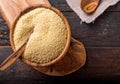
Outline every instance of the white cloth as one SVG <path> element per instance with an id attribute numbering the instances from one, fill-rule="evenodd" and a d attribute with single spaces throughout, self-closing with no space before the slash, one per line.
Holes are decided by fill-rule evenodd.
<path id="1" fill-rule="evenodd" d="M 100 4 L 94 13 L 89 15 L 83 12 L 80 7 L 80 0 L 66 0 L 66 1 L 68 4 L 73 10 L 80 18 L 82 22 L 90 23 L 95 21 L 95 19 L 99 16 L 110 6 L 112 6 L 116 4 L 116 3 L 120 1 L 120 0 L 101 0 Z"/>

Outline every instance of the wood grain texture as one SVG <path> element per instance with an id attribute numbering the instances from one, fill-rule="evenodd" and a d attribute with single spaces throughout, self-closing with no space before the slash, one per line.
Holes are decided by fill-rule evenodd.
<path id="1" fill-rule="evenodd" d="M 84 41 L 85 46 L 95 46 L 95 47 L 97 46 L 101 46 L 106 47 L 104 46 L 109 46 L 113 47 L 120 46 L 120 38 L 119 40 L 120 36 L 119 34 L 120 30 L 120 22 L 119 24 L 120 20 L 119 18 L 120 16 L 120 11 L 116 11 L 112 12 L 105 11 L 102 15 L 98 17 L 94 23 L 93 25 L 93 23 L 89 24 L 84 24 L 86 23 L 81 24 L 80 21 L 79 17 L 73 12 L 71 11 L 65 11 L 63 12 L 62 12 L 67 18 L 70 24 L 72 32 L 72 36 L 78 40 L 82 41 L 83 43 Z M 9 33 L 8 28 L 7 26 L 1 16 L 0 19 L 1 17 L 0 22 L 1 20 L 0 25 L 1 23 L 0 28 L 0 33 L 1 31 L 0 39 L 0 43 L 1 47 L 3 45 L 10 45 L 9 40 Z M 64 0 L 58 0 L 57 2 L 50 0 L 50 1 L 54 7 L 55 6 L 57 5 L 64 7 L 60 10 L 61 12 L 63 8 L 64 9 L 69 8 L 67 4 L 66 4 Z M 116 7 L 112 10 L 118 9 L 120 3 L 119 3 L 113 7 Z M 65 5 L 65 6 L 61 6 L 63 5 Z M 58 10 L 60 8 L 59 6 Z M 58 4 L 59 3 L 61 4 Z"/>
<path id="2" fill-rule="evenodd" d="M 27 41 L 28 43 L 28 38 L 26 42 L 25 40 L 25 44 L 24 42 L 21 47 L 10 55 L 0 64 L 0 69 L 1 71 L 6 69 L 12 65 L 18 58 L 19 60 L 19 58 L 23 53 L 25 49 L 26 45 Z"/>
<path id="3" fill-rule="evenodd" d="M 23 61 L 17 60 L 11 67 L 4 71 L 0 72 L 0 80 L 36 80 L 41 82 L 42 81 L 47 82 L 45 81 L 51 80 L 55 81 L 56 80 L 78 80 L 83 79 L 88 80 L 92 79 L 109 80 L 116 80 L 116 79 L 120 80 L 120 65 L 119 67 L 120 61 L 120 16 L 120 2 L 114 6 L 108 8 L 102 15 L 98 17 L 94 23 L 89 24 L 83 23 L 81 25 L 79 17 L 77 16 L 67 4 L 65 0 L 49 0 L 52 6 L 53 6 L 59 9 L 67 18 L 70 24 L 72 32 L 72 36 L 83 43 L 85 46 L 87 53 L 87 60 L 85 66 L 79 70 L 74 73 L 71 74 L 64 77 L 53 77 L 45 75 L 39 72 L 38 72 L 29 66 L 22 62 Z M 1 16 L 0 19 L 0 46 L 3 46 L 10 45 L 9 40 L 9 30 Z M 12 53 L 12 51 L 10 47 L 6 48 L 2 48 L 4 47 L 0 48 L 0 62 L 7 56 Z"/>
<path id="4" fill-rule="evenodd" d="M 3 71 L 0 71 L 0 80 L 18 80 L 22 79 L 27 80 L 37 80 L 41 81 L 54 80 L 76 80 L 93 79 L 113 79 L 117 78 L 120 79 L 120 78 L 117 77 L 120 75 L 120 66 L 117 64 L 120 64 L 120 55 L 119 57 L 120 52 L 120 48 L 118 47 L 113 48 L 113 47 L 88 47 L 86 48 L 87 52 L 87 58 L 85 66 L 80 69 L 77 71 L 73 73 L 66 76 L 61 77 L 51 76 L 46 75 L 37 71 L 24 63 L 20 60 L 19 59 L 11 66 L 7 69 Z M 12 53 L 12 49 L 9 47 L 0 47 L 0 52 L 2 52 L 4 53 L 0 53 L 0 59 L 6 58 L 5 57 Z M 3 51 L 7 51 L 5 52 Z M 1 60 L 0 61 L 1 63 Z"/>
<path id="5" fill-rule="evenodd" d="M 64 0 L 59 0 L 55 1 L 53 0 L 49 0 L 50 4 L 55 7 L 62 11 L 74 11 L 66 4 L 68 3 Z M 120 2 L 114 6 L 109 7 L 109 8 L 105 11 L 110 12 L 120 11 L 120 5 L 119 7 L 120 3 Z"/>

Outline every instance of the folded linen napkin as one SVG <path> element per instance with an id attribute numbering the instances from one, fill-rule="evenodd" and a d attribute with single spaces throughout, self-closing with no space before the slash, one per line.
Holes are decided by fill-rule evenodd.
<path id="1" fill-rule="evenodd" d="M 94 13 L 93 13 L 89 15 L 82 11 L 82 9 L 80 7 L 80 1 L 82 0 L 66 0 L 66 1 L 68 4 L 73 10 L 80 18 L 82 22 L 90 23 L 95 21 L 95 19 L 103 13 L 109 6 L 113 6 L 114 5 L 118 2 L 120 1 L 120 0 L 101 0 L 100 4 Z"/>

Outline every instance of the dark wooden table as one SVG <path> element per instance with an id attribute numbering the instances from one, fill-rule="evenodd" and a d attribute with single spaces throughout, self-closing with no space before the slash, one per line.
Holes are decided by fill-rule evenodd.
<path id="1" fill-rule="evenodd" d="M 59 9 L 67 18 L 70 24 L 72 32 L 72 36 L 83 43 L 86 49 L 87 57 L 86 63 L 82 68 L 75 72 L 66 76 L 60 77 L 49 76 L 41 73 L 35 70 L 21 61 L 22 60 L 18 60 L 11 66 L 6 70 L 4 71 L 0 71 L 0 80 L 32 80 L 39 81 L 58 80 L 87 80 L 92 79 L 109 80 L 113 80 L 120 79 L 120 3 L 112 7 L 110 7 L 101 15 L 97 18 L 95 22 L 90 24 L 85 24 L 87 23 L 80 24 L 80 20 L 79 18 L 67 4 L 65 0 L 50 0 L 51 5 Z M 9 30 L 2 17 L 0 15 L 0 63 L 8 56 L 13 52 L 10 45 L 9 38 Z"/>

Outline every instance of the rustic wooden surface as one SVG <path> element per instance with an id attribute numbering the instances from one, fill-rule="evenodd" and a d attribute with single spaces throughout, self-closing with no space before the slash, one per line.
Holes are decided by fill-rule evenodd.
<path id="1" fill-rule="evenodd" d="M 67 4 L 65 0 L 49 0 L 52 5 L 53 6 L 59 9 L 67 18 L 70 24 L 72 32 L 72 36 L 83 43 L 86 49 L 87 57 L 86 65 L 77 71 L 73 73 L 63 77 L 59 77 L 49 76 L 38 72 L 29 66 L 24 63 L 20 60 L 18 60 L 10 67 L 6 70 L 4 71 L 0 71 L 0 80 L 33 80 L 37 81 L 60 80 L 84 80 L 84 79 L 88 80 L 92 79 L 109 80 L 113 80 L 120 79 L 120 34 L 120 3 L 112 7 L 110 7 L 101 15 L 97 18 L 95 22 L 90 24 L 85 24 L 87 23 L 80 24 L 80 20 L 79 18 L 72 10 Z M 9 37 L 9 30 L 2 17 L 0 15 L 0 59 L 0 63 L 9 55 L 12 53 L 12 50 L 10 46 Z"/>

